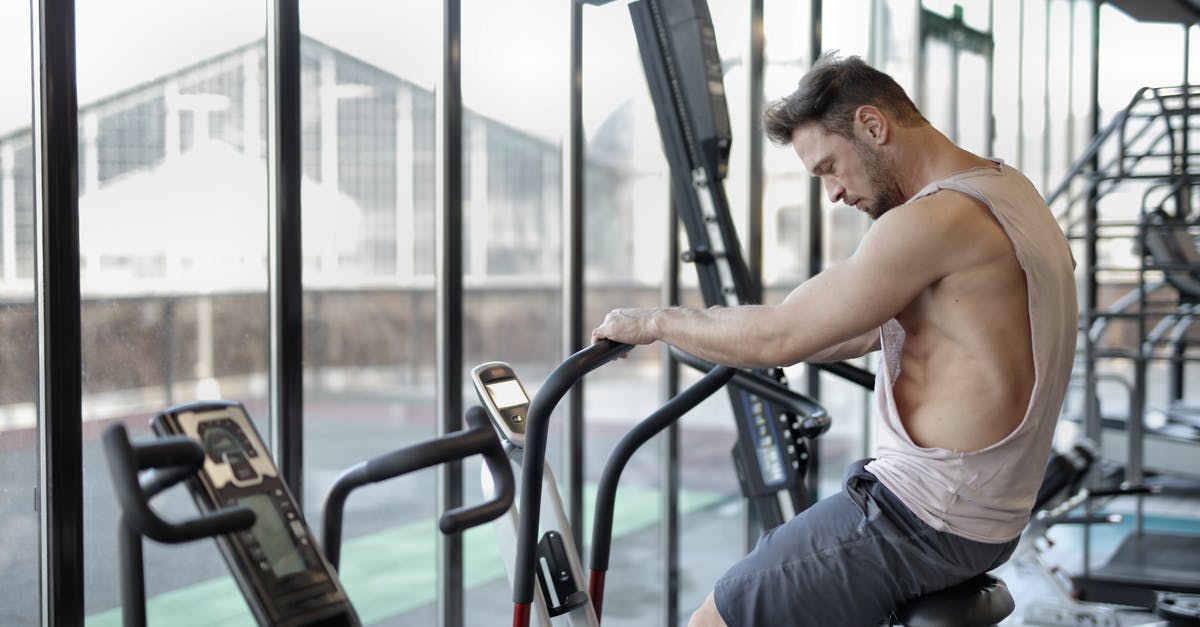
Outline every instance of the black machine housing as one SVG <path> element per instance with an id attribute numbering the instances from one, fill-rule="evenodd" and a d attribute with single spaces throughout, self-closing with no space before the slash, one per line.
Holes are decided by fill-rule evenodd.
<path id="1" fill-rule="evenodd" d="M 731 143 L 731 130 L 723 83 L 723 69 L 706 0 L 638 0 L 629 5 L 645 72 L 656 111 L 665 153 L 670 164 L 672 185 L 677 210 L 690 242 L 690 250 L 683 252 L 683 260 L 695 264 L 705 305 L 729 306 L 761 302 L 761 291 L 751 278 L 733 223 L 723 185 Z M 809 498 L 804 483 L 809 457 L 807 440 L 828 428 L 828 418 L 819 404 L 809 399 L 808 412 L 801 415 L 794 406 L 787 406 L 749 390 L 744 376 L 728 386 L 739 435 L 733 453 L 744 495 L 752 502 L 751 513 L 762 530 L 773 528 L 808 506 Z M 762 383 L 781 386 L 786 382 L 779 368 L 748 373 Z M 815 430 L 805 427 L 816 420 L 825 426 Z"/>
<path id="2" fill-rule="evenodd" d="M 259 624 L 285 627 L 316 626 L 358 626 L 360 622 L 335 572 L 319 548 L 294 499 L 242 404 L 229 402 L 202 402 L 175 407 L 156 415 L 150 424 L 159 436 L 182 435 L 200 441 L 205 453 L 204 465 L 189 482 L 190 491 L 201 511 L 213 511 L 241 505 L 255 512 L 256 522 L 249 530 L 216 537 L 219 548 Z"/>

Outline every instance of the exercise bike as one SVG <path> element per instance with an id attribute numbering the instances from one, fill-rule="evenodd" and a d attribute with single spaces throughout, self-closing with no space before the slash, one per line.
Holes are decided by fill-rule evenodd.
<path id="1" fill-rule="evenodd" d="M 735 378 L 753 377 L 752 373 L 725 366 L 712 366 L 703 377 L 635 426 L 615 447 L 604 468 L 597 491 L 589 576 L 586 589 L 580 560 L 545 454 L 549 422 L 555 407 L 570 388 L 590 372 L 632 350 L 632 346 L 604 340 L 574 354 L 553 370 L 531 400 L 510 366 L 498 361 L 475 367 L 471 377 L 491 420 L 501 434 L 508 457 L 521 470 L 519 505 L 497 520 L 496 529 L 513 590 L 512 627 L 568 625 L 572 627 L 594 627 L 601 624 L 605 583 L 611 549 L 613 515 L 617 486 L 624 466 L 641 445 Z M 893 623 L 916 627 L 986 627 L 1000 623 L 1016 606 L 1003 581 L 986 573 L 960 585 L 916 599 L 895 611 Z M 811 431 L 801 435 L 815 437 L 829 428 L 829 419 L 819 404 L 782 386 L 766 384 L 755 392 L 771 395 L 772 400 L 786 404 L 805 418 L 798 423 Z M 486 470 L 481 478 L 486 496 L 491 493 Z"/>
<path id="2" fill-rule="evenodd" d="M 496 487 L 485 502 L 448 511 L 438 520 L 441 531 L 450 535 L 495 519 L 510 508 L 516 491 L 511 467 L 483 410 L 475 406 L 466 413 L 467 430 L 430 439 L 377 457 L 354 466 L 337 478 L 324 503 L 322 535 L 319 543 L 310 529 L 242 404 L 229 402 L 205 402 L 176 406 L 155 416 L 151 423 L 158 440 L 132 443 L 123 424 L 111 425 L 103 435 L 105 451 L 121 511 L 119 530 L 123 623 L 127 627 L 146 626 L 146 606 L 142 549 L 144 536 L 169 545 L 213 537 L 258 624 L 285 627 L 352 627 L 362 624 L 337 576 L 345 501 L 354 489 L 439 464 L 482 454 Z M 175 522 L 163 519 L 149 503 L 155 496 L 185 480 L 201 514 L 196 518 Z"/>

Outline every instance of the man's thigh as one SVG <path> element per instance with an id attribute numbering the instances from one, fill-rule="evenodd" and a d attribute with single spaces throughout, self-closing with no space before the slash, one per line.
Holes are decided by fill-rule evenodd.
<path id="1" fill-rule="evenodd" d="M 952 585 L 989 569 L 1004 547 L 976 543 L 936 531 L 917 519 L 857 463 L 847 474 L 846 490 L 818 502 L 789 522 L 763 535 L 750 555 L 737 563 L 717 582 L 714 591 L 717 608 L 729 627 L 788 625 L 793 626 L 847 627 L 876 625 L 900 604 L 917 596 Z M 958 562 L 963 553 L 972 555 L 966 563 Z"/>

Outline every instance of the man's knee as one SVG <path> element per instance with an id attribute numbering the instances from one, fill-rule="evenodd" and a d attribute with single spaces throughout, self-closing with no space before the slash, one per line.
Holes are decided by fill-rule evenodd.
<path id="1" fill-rule="evenodd" d="M 688 623 L 688 627 L 728 627 L 717 610 L 714 599 L 714 595 L 710 593 L 698 609 L 692 615 Z"/>

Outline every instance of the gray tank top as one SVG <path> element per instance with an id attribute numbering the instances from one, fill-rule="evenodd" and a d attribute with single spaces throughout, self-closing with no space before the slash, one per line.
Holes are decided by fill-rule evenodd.
<path id="1" fill-rule="evenodd" d="M 1020 424 L 1002 440 L 982 450 L 970 452 L 920 447 L 909 437 L 898 414 L 892 386 L 898 376 L 905 332 L 894 318 L 881 327 L 882 363 L 878 370 L 875 389 L 876 433 L 876 459 L 865 466 L 917 516 L 935 529 L 982 542 L 1004 542 L 1019 536 L 1025 526 L 1044 472 L 1075 356 L 1078 316 L 1072 257 L 1061 228 L 1032 184 L 1018 171 L 998 161 L 996 166 L 970 169 L 929 184 L 908 202 L 942 190 L 955 190 L 976 199 L 988 207 L 1010 239 L 1027 281 L 1035 379 L 1028 407 Z"/>

